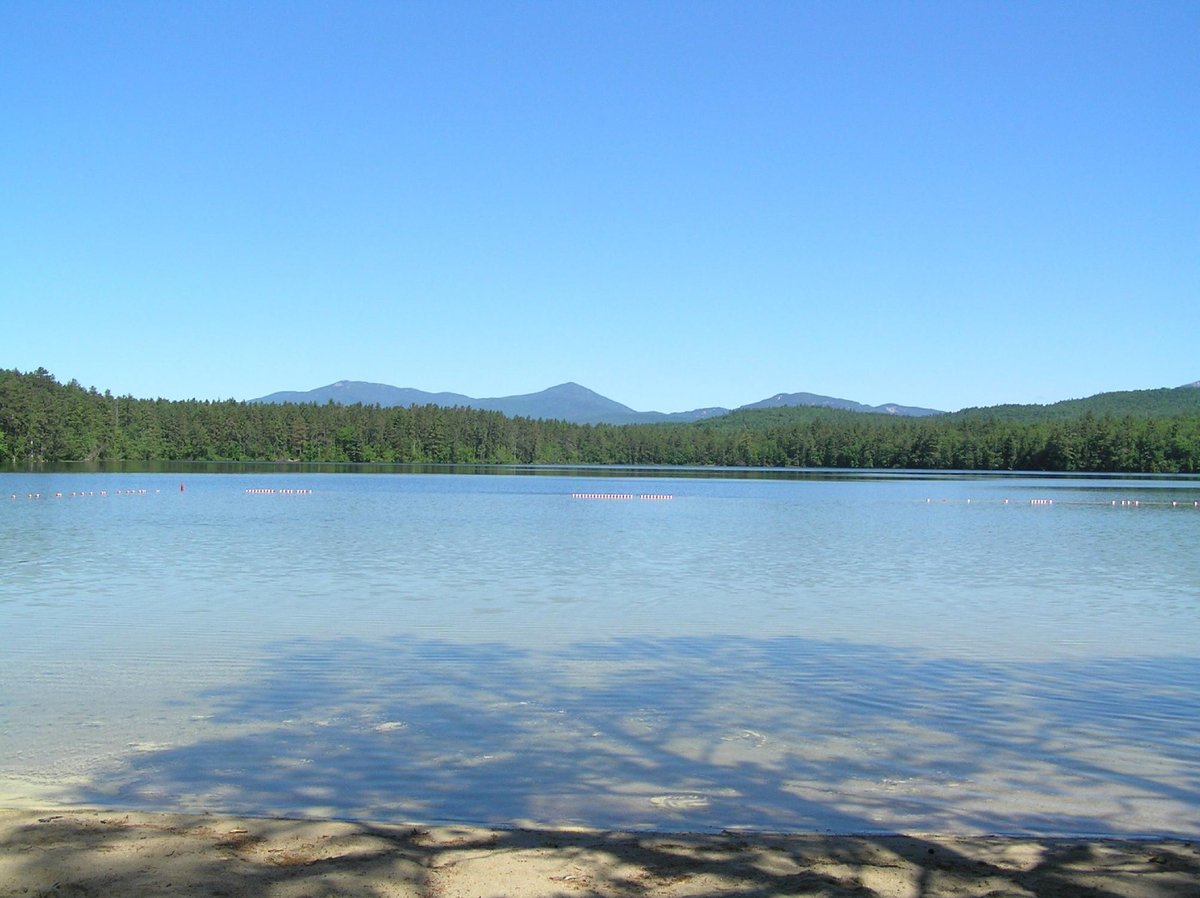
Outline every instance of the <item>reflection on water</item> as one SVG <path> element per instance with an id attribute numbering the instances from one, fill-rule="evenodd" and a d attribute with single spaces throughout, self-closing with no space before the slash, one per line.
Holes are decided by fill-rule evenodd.
<path id="1" fill-rule="evenodd" d="M 0 515 L 6 576 L 0 588 L 0 717 L 0 772 L 11 798 L 53 795 L 64 800 L 125 806 L 421 820 L 700 829 L 718 828 L 1200 834 L 1200 565 L 1192 548 L 1200 525 L 1200 483 L 1181 479 L 918 478 L 753 480 L 676 478 L 594 479 L 580 472 L 505 477 L 262 473 L 0 475 L 0 494 L 49 497 L 6 499 Z M 572 500 L 577 492 L 674 495 L 671 501 Z M 312 489 L 312 494 L 245 492 L 260 489 Z"/>

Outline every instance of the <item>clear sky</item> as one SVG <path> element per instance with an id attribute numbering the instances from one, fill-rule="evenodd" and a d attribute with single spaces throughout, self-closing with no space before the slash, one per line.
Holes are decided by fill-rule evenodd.
<path id="1" fill-rule="evenodd" d="M 1200 379 L 1200 2 L 1176 2 L 535 2 L 69 2 L 9 0 L 0 4 L 0 365 L 140 397 L 244 399 L 350 379 L 482 396 L 514 395 L 573 380 L 639 410 L 676 411 L 799 391 L 949 409 L 1006 402 L 1049 402 L 1112 390 L 1174 386 Z"/>

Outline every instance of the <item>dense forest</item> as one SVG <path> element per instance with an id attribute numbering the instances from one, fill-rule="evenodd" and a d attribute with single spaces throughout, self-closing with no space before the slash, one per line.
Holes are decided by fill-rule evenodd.
<path id="1" fill-rule="evenodd" d="M 1081 400 L 1051 414 L 1055 406 L 1009 406 L 924 418 L 909 418 L 808 407 L 743 411 L 693 424 L 587 425 L 505 416 L 497 412 L 429 405 L 400 408 L 357 406 L 121 398 L 75 383 L 60 384 L 46 369 L 30 373 L 0 369 L 0 463 L 21 465 L 77 461 L 266 461 L 416 463 L 689 465 L 1184 473 L 1200 473 L 1200 389 L 1145 391 L 1152 401 L 1150 414 L 1138 393 L 1112 394 L 1098 406 Z"/>

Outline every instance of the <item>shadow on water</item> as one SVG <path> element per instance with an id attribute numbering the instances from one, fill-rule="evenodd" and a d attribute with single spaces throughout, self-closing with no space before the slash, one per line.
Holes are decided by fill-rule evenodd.
<path id="1" fill-rule="evenodd" d="M 728 830 L 859 833 L 920 832 L 1193 836 L 1200 832 L 1200 660 L 1166 659 L 1006 664 L 916 657 L 897 650 L 785 638 L 625 639 L 532 650 L 431 640 L 304 639 L 277 645 L 253 677 L 207 697 L 213 712 L 204 733 L 179 744 L 131 755 L 117 768 L 101 772 L 71 797 L 77 803 L 134 808 L 393 821 L 697 832 Z"/>

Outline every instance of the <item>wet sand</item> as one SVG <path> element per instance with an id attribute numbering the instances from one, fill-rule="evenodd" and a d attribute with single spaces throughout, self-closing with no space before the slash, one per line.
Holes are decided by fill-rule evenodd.
<path id="1" fill-rule="evenodd" d="M 102 811 L 20 809 L 0 811 L 0 896 L 283 896 L 422 896 L 486 898 L 533 896 L 745 896 L 802 895 L 907 898 L 942 896 L 1079 896 L 1089 898 L 1194 898 L 1200 894 L 1200 844 L 1188 841 L 926 836 L 857 836 L 744 834 L 694 835 L 421 826 Z"/>

